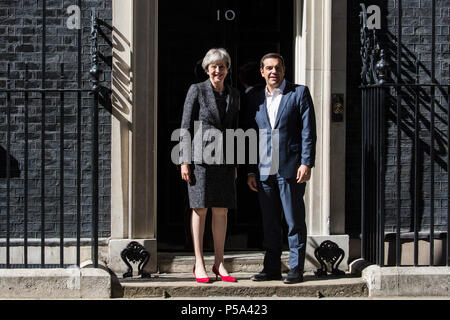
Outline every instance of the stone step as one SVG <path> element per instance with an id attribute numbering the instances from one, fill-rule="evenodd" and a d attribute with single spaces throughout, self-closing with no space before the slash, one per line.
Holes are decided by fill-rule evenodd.
<path id="1" fill-rule="evenodd" d="M 252 273 L 237 272 L 231 274 L 237 279 L 236 283 L 223 282 L 219 279 L 211 278 L 212 282 L 204 284 L 196 283 L 191 270 L 191 273 L 162 273 L 152 274 L 150 279 L 144 279 L 136 277 L 123 279 L 118 279 L 113 288 L 113 297 L 130 299 L 137 298 L 202 297 L 241 297 L 245 298 L 260 297 L 266 298 L 285 297 L 308 297 L 312 298 L 331 297 L 368 297 L 368 291 L 366 282 L 360 278 L 347 274 L 339 278 L 318 278 L 312 273 L 305 273 L 304 278 L 304 282 L 297 284 L 284 284 L 282 280 L 262 282 L 255 282 L 250 280 Z"/>
<path id="2" fill-rule="evenodd" d="M 204 257 L 206 268 L 212 282 L 205 284 L 196 283 L 192 273 L 194 262 L 194 257 L 192 253 L 174 253 L 162 252 L 158 253 L 158 272 L 151 274 L 151 279 L 143 279 L 138 277 L 135 269 L 133 278 L 117 278 L 113 284 L 113 297 L 130 298 L 192 297 L 299 297 L 368 297 L 368 291 L 366 283 L 363 279 L 353 276 L 347 272 L 344 276 L 337 278 L 329 276 L 324 278 L 317 278 L 314 273 L 320 266 L 319 262 L 307 255 L 305 266 L 304 283 L 287 285 L 280 281 L 256 282 L 249 280 L 252 275 L 262 270 L 264 256 L 263 252 L 249 251 L 251 252 L 227 252 L 224 258 L 226 267 L 230 274 L 239 280 L 235 283 L 217 281 L 211 270 L 214 260 L 214 255 L 210 252 L 205 252 Z M 285 250 L 282 254 L 282 271 L 285 275 L 289 268 L 289 252 Z"/>
<path id="3" fill-rule="evenodd" d="M 264 258 L 264 253 L 260 251 L 252 251 L 244 252 L 241 251 L 237 252 L 227 252 L 224 257 L 225 266 L 229 272 L 247 272 L 256 273 L 261 271 L 262 269 Z M 176 253 L 160 252 L 158 255 L 158 271 L 161 273 L 187 273 L 191 272 L 195 261 L 193 253 Z M 314 256 L 307 255 L 305 263 L 305 272 L 311 272 L 315 271 L 321 266 Z M 283 251 L 281 256 L 282 266 L 282 271 L 286 273 L 289 269 L 289 251 Z M 211 270 L 214 260 L 214 255 L 211 253 L 205 253 L 204 256 L 205 263 L 207 270 Z M 339 267 L 339 269 L 346 271 L 344 262 Z"/>

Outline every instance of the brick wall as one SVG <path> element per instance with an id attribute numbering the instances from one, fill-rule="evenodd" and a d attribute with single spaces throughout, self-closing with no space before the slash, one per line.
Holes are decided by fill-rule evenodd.
<path id="1" fill-rule="evenodd" d="M 401 164 L 401 231 L 411 231 L 413 224 L 413 203 L 414 195 L 413 182 L 415 177 L 419 183 L 419 206 L 420 228 L 424 231 L 429 230 L 431 206 L 430 192 L 431 188 L 431 167 L 429 151 L 430 145 L 430 116 L 431 94 L 430 89 L 424 87 L 419 90 L 421 115 L 419 132 L 421 142 L 418 149 L 419 175 L 414 177 L 414 117 L 414 104 L 415 92 L 410 90 L 402 90 L 402 117 L 400 145 L 402 149 Z M 433 136 L 435 140 L 434 182 L 433 186 L 435 195 L 434 205 L 435 225 L 436 231 L 445 231 L 447 223 L 447 190 L 448 186 L 447 175 L 447 111 L 448 105 L 446 94 L 449 81 L 449 50 L 450 0 L 436 0 L 435 75 L 436 81 L 443 86 L 436 90 L 435 107 L 435 129 Z M 412 84 L 415 80 L 415 61 L 419 61 L 420 69 L 419 75 L 421 83 L 431 83 L 431 28 L 431 0 L 404 0 L 403 4 L 402 25 L 402 80 Z M 361 186 L 360 182 L 361 176 L 360 164 L 361 154 L 361 94 L 358 88 L 360 68 L 348 68 L 347 139 L 346 215 L 346 227 L 349 234 L 357 235 L 360 231 L 360 199 L 349 195 L 359 194 Z M 359 21 L 360 3 L 364 2 L 368 6 L 375 3 L 381 7 L 382 23 L 381 37 L 392 69 L 392 80 L 396 79 L 397 28 L 398 24 L 397 10 L 398 0 L 382 1 L 351 1 L 348 5 L 348 58 L 350 66 L 361 65 L 359 50 L 360 42 L 360 28 Z M 398 197 L 396 187 L 397 182 L 396 167 L 397 162 L 396 149 L 398 141 L 397 134 L 397 119 L 396 102 L 397 92 L 391 91 L 387 112 L 386 135 L 386 185 L 385 189 L 386 231 L 395 231 L 395 223 Z"/>
<path id="2" fill-rule="evenodd" d="M 24 88 L 25 62 L 29 67 L 29 80 L 26 88 L 41 88 L 42 70 L 42 0 L 1 0 L 0 5 L 0 88 L 6 88 L 7 78 L 6 70 L 9 62 L 11 69 L 10 83 L 12 88 Z M 57 88 L 61 85 L 60 76 L 60 64 L 64 63 L 65 88 L 77 88 L 78 30 L 67 28 L 67 21 L 70 15 L 66 9 L 71 5 L 78 5 L 78 0 L 46 0 L 46 43 L 45 88 Z M 47 93 L 45 101 L 46 111 L 45 138 L 45 237 L 50 238 L 59 236 L 60 188 L 59 150 L 60 146 L 60 121 L 59 117 L 61 104 L 59 93 Z M 10 223 L 11 237 L 22 237 L 24 221 L 24 99 L 22 92 L 11 95 L 11 160 L 12 168 L 11 189 L 11 214 Z M 41 94 L 34 93 L 29 95 L 29 122 L 28 131 L 29 146 L 28 237 L 39 238 L 41 234 L 41 119 L 42 103 Z M 66 93 L 64 99 L 64 232 L 66 237 L 76 237 L 76 218 L 77 208 L 76 202 L 77 106 L 77 93 Z M 91 108 L 93 104 L 92 96 L 83 92 L 81 107 L 81 205 L 82 237 L 90 237 L 91 203 L 91 141 Z M 99 237 L 106 237 L 110 235 L 110 112 L 100 105 L 99 134 Z M 110 25 L 112 17 L 111 0 L 83 1 L 81 6 L 82 18 L 81 24 L 82 34 L 82 88 L 90 88 L 90 27 L 91 7 L 96 8 L 100 18 Z M 6 236 L 6 175 L 5 168 L 7 131 L 6 110 L 6 94 L 0 92 L 0 239 Z M 101 78 L 103 86 L 110 88 L 110 67 L 103 63 L 101 67 L 105 71 Z M 106 56 L 111 56 L 111 49 L 105 41 L 100 40 L 100 52 Z M 106 34 L 110 35 L 108 29 L 103 28 Z"/>

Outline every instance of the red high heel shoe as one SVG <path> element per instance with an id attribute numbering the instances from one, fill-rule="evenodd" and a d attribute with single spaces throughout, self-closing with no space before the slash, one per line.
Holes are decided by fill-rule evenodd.
<path id="1" fill-rule="evenodd" d="M 211 271 L 216 275 L 216 281 L 218 277 L 220 277 L 222 281 L 229 282 L 235 282 L 237 281 L 234 277 L 230 276 L 226 276 L 220 275 L 219 271 L 218 270 L 214 264 Z"/>
<path id="2" fill-rule="evenodd" d="M 193 273 L 197 283 L 208 283 L 210 282 L 210 278 L 209 277 L 201 278 L 197 278 L 195 274 L 195 264 L 193 268 Z"/>

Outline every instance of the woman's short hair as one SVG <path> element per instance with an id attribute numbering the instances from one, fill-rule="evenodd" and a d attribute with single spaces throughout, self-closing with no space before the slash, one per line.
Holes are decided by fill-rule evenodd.
<path id="1" fill-rule="evenodd" d="M 210 64 L 216 61 L 224 61 L 226 65 L 227 69 L 229 69 L 231 65 L 231 59 L 227 51 L 223 48 L 213 48 L 208 51 L 203 59 L 202 64 L 203 69 L 204 69 L 207 73 L 209 64 Z"/>

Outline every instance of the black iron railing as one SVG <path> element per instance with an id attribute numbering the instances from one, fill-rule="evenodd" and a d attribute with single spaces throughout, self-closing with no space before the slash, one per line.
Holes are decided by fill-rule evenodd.
<path id="1" fill-rule="evenodd" d="M 362 258 L 378 265 L 406 265 L 402 260 L 402 242 L 413 242 L 413 262 L 409 265 L 450 265 L 449 242 L 450 190 L 448 183 L 450 179 L 450 108 L 449 104 L 450 84 L 439 84 L 435 77 L 435 39 L 436 5 L 432 0 L 431 21 L 432 28 L 430 53 L 431 61 L 430 81 L 425 83 L 420 81 L 425 67 L 417 58 L 413 63 L 415 70 L 415 79 L 403 79 L 405 64 L 402 39 L 402 1 L 398 0 L 397 5 L 398 12 L 397 24 L 395 68 L 388 63 L 377 29 L 369 30 L 366 23 L 365 8 L 362 4 L 361 52 L 362 62 L 361 82 L 362 102 L 362 178 L 361 206 L 362 218 L 361 250 Z M 438 238 L 442 243 L 442 259 L 438 262 L 435 256 L 435 242 Z M 441 220 L 437 223 L 435 201 L 440 201 L 445 210 L 445 215 L 440 210 Z M 419 253 L 419 240 L 425 240 L 429 247 L 428 255 Z M 441 169 L 441 176 L 446 175 L 445 181 L 436 182 L 436 167 Z M 387 218 L 394 226 L 387 230 Z M 425 212 L 429 217 L 427 224 L 423 222 Z M 391 69 L 395 69 L 395 81 L 392 80 Z M 436 128 L 437 118 L 441 124 L 440 128 Z M 439 186 L 440 193 L 436 196 L 436 190 Z M 441 112 L 437 113 L 436 104 Z"/>
<path id="2" fill-rule="evenodd" d="M 42 76 L 40 88 L 29 88 L 30 81 L 29 74 L 29 64 L 25 62 L 25 69 L 22 88 L 11 88 L 11 63 L 7 67 L 6 88 L 0 88 L 0 98 L 5 98 L 6 120 L 6 202 L 6 238 L 4 239 L 5 255 L 0 267 L 7 268 L 21 267 L 32 268 L 66 267 L 75 264 L 80 266 L 81 260 L 81 246 L 86 244 L 86 239 L 81 237 L 82 231 L 82 223 L 86 223 L 81 214 L 82 210 L 82 144 L 86 141 L 82 138 L 84 123 L 82 119 L 82 110 L 87 99 L 92 102 L 90 118 L 90 130 L 91 136 L 89 140 L 91 147 L 90 153 L 91 199 L 90 213 L 91 219 L 91 259 L 94 267 L 98 267 L 99 226 L 99 135 L 99 96 L 101 92 L 98 41 L 99 25 L 103 23 L 97 16 L 96 12 L 92 8 L 91 31 L 91 67 L 89 71 L 92 78 L 92 88 L 83 88 L 82 81 L 83 72 L 82 59 L 82 29 L 78 28 L 78 48 L 76 81 L 69 80 L 66 75 L 64 62 L 59 65 L 59 84 L 57 88 L 46 88 L 46 1 L 42 1 L 42 27 L 41 72 Z M 23 235 L 23 239 L 11 238 L 11 181 L 12 177 L 11 156 L 12 152 L 11 138 L 12 128 L 11 109 L 23 107 L 23 122 L 19 125 L 23 127 L 23 193 Z M 76 214 L 76 240 L 65 238 L 66 213 L 65 208 L 65 171 L 67 167 L 65 156 L 68 152 L 64 146 L 67 141 L 65 129 L 65 108 L 67 99 L 76 101 L 76 136 L 76 146 L 69 151 L 75 153 L 76 165 L 76 205 L 70 214 Z M 46 163 L 50 160 L 59 162 L 59 212 L 51 212 L 59 216 L 59 264 L 46 262 L 46 247 L 55 239 L 46 239 L 46 217 L 50 210 L 46 206 L 46 174 L 47 168 Z M 40 186 L 40 263 L 29 262 L 29 251 L 30 245 L 36 247 L 38 238 L 29 239 L 29 171 L 30 142 L 37 143 L 40 139 L 40 159 L 34 159 L 40 163 L 40 174 L 38 178 Z M 58 150 L 46 148 L 46 134 L 47 98 L 53 98 L 59 95 L 59 142 L 59 159 L 54 159 L 48 156 L 47 152 Z M 30 130 L 30 115 L 29 107 L 31 100 L 41 99 L 40 121 L 40 133 Z M 75 243 L 76 249 L 76 261 L 68 262 L 64 255 L 64 247 Z M 23 263 L 12 262 L 11 251 L 13 246 L 23 247 Z M 23 99 L 23 106 L 19 106 L 14 102 Z M 31 133 L 34 137 L 33 142 L 29 137 Z M 78 0 L 78 5 L 81 9 L 81 0 Z M 15 121 L 14 126 L 19 127 Z M 39 116 L 34 114 L 34 119 Z M 68 82 L 72 85 L 68 88 Z"/>

